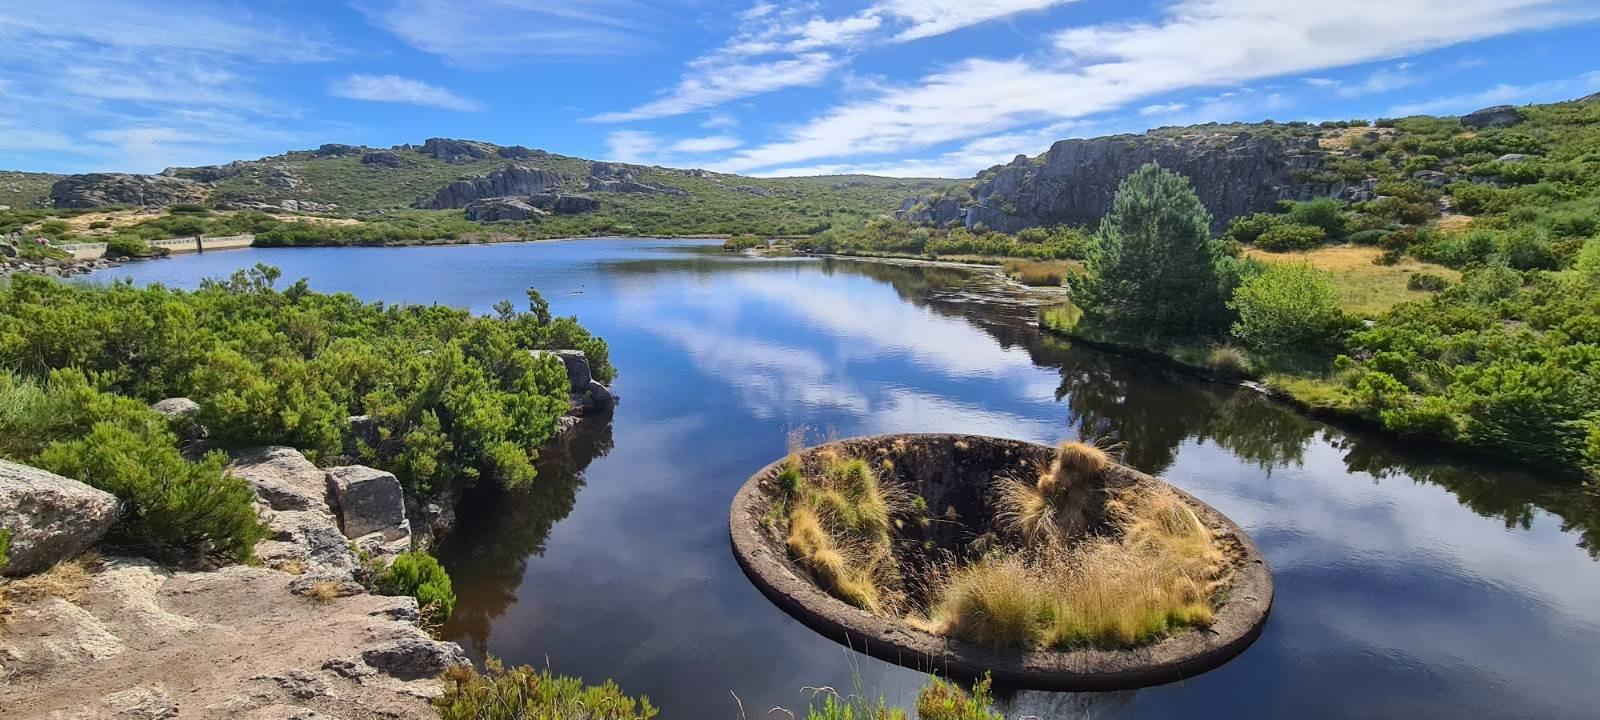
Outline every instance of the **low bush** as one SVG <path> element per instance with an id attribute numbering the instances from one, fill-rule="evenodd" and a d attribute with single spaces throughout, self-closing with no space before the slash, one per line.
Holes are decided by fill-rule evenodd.
<path id="1" fill-rule="evenodd" d="M 755 235 L 743 234 L 733 236 L 729 238 L 724 242 L 723 247 L 724 251 L 734 252 L 763 247 L 767 244 Z"/>
<path id="2" fill-rule="evenodd" d="M 119 234 L 107 239 L 106 257 L 113 257 L 145 258 L 164 253 L 164 251 L 158 253 L 157 249 L 144 239 L 134 235 Z"/>
<path id="3" fill-rule="evenodd" d="M 1345 320 L 1338 306 L 1338 292 L 1328 275 L 1303 263 L 1280 263 L 1269 265 L 1260 272 L 1245 279 L 1235 293 L 1230 305 L 1240 317 L 1233 327 L 1233 334 L 1247 346 L 1259 351 L 1281 353 L 1326 346 L 1343 327 Z"/>
<path id="4" fill-rule="evenodd" d="M 1260 212 L 1237 217 L 1231 222 L 1225 236 L 1229 239 L 1240 244 L 1255 244 L 1261 235 L 1272 229 L 1284 225 L 1284 220 L 1277 215 Z"/>
<path id="5" fill-rule="evenodd" d="M 9 564 L 9 551 L 11 544 L 11 531 L 0 528 L 0 570 L 2 570 Z"/>
<path id="6" fill-rule="evenodd" d="M 1327 239 L 1326 232 L 1321 228 L 1309 225 L 1289 224 L 1281 224 L 1269 228 L 1256 239 L 1256 246 L 1264 250 L 1275 252 L 1312 249 Z"/>
<path id="7" fill-rule="evenodd" d="M 1408 290 L 1435 292 L 1442 290 L 1449 286 L 1449 281 L 1443 277 L 1436 274 L 1423 272 L 1411 275 L 1407 281 Z"/>
<path id="8" fill-rule="evenodd" d="M 255 543 L 266 536 L 254 509 L 255 494 L 248 484 L 225 473 L 226 455 L 215 451 L 196 463 L 185 460 L 176 449 L 177 439 L 167 427 L 166 420 L 137 401 L 98 391 L 81 371 L 65 370 L 52 372 L 44 383 L 35 383 L 0 373 L 0 455 L 41 467 L 114 494 L 122 501 L 122 517 L 110 536 L 113 542 L 136 546 L 156 553 L 217 554 L 237 562 L 249 559 Z"/>
<path id="9" fill-rule="evenodd" d="M 434 557 L 421 550 L 399 554 L 378 579 L 378 590 L 387 595 L 409 596 L 415 598 L 431 624 L 442 624 L 452 613 L 457 600 L 448 573 Z"/>
<path id="10" fill-rule="evenodd" d="M 1252 373 L 1252 365 L 1248 356 L 1243 349 L 1229 345 L 1222 345 L 1211 348 L 1206 357 L 1206 367 L 1217 376 L 1226 379 L 1236 380 L 1250 377 Z"/>
<path id="11" fill-rule="evenodd" d="M 1290 224 L 1315 227 L 1321 230 L 1327 239 L 1337 240 L 1343 237 L 1346 231 L 1347 220 L 1344 202 L 1334 198 L 1319 198 L 1314 200 L 1294 203 L 1290 205 L 1287 215 Z"/>
<path id="12" fill-rule="evenodd" d="M 484 672 L 480 673 L 470 666 L 452 668 L 445 673 L 445 693 L 434 701 L 441 720 L 564 720 L 568 718 L 590 720 L 650 720 L 659 712 L 644 695 L 636 698 L 627 695 L 611 680 L 597 686 L 584 684 L 581 679 L 554 675 L 548 670 L 538 670 L 524 665 L 507 669 L 499 659 L 489 658 Z"/>

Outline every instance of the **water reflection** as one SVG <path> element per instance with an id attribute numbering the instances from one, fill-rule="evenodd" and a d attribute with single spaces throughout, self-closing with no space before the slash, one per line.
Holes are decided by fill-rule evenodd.
<path id="1" fill-rule="evenodd" d="M 900 431 L 972 431 L 1048 442 L 1078 435 L 1116 444 L 1130 463 L 1165 476 L 1221 509 L 1251 533 L 1274 568 L 1279 600 L 1261 640 L 1238 659 L 1190 681 L 1131 693 L 1080 695 L 1021 692 L 1003 698 L 1012 717 L 1441 717 L 1562 718 L 1590 716 L 1600 700 L 1600 622 L 1592 613 L 1600 603 L 1600 504 L 1591 493 L 1517 470 L 1315 422 L 1251 393 L 1194 381 L 1149 363 L 1107 355 L 1039 333 L 1032 320 L 1036 300 L 982 272 L 811 259 L 751 260 L 662 240 L 597 241 L 465 248 L 239 251 L 125 266 L 113 273 L 183 286 L 262 260 L 283 265 L 286 276 L 374 300 L 444 302 L 481 311 L 531 285 L 611 341 L 623 401 L 614 421 L 589 446 L 547 456 L 532 494 L 480 495 L 443 551 L 462 600 L 447 632 L 477 655 L 488 653 L 646 692 L 673 718 L 737 718 L 732 690 L 754 718 L 772 706 L 803 707 L 807 686 L 864 687 L 898 702 L 913 699 L 919 674 L 853 654 L 792 620 L 749 586 L 727 549 L 726 504 L 747 475 L 783 452 L 785 430 L 798 424 L 843 435 Z"/>
<path id="2" fill-rule="evenodd" d="M 480 661 L 487 653 L 492 623 L 515 601 L 529 561 L 542 556 L 552 527 L 571 513 L 587 467 L 596 459 L 607 455 L 614 443 L 610 416 L 586 417 L 569 439 L 550 445 L 537 462 L 537 481 L 526 490 L 508 491 L 487 484 L 469 493 L 458 508 L 458 527 L 436 552 L 452 573 L 459 602 L 443 633 L 463 644 Z"/>

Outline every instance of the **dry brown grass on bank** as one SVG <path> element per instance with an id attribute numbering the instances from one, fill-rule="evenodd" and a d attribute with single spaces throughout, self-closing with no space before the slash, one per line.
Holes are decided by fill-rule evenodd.
<path id="1" fill-rule="evenodd" d="M 891 543 L 891 517 L 902 505 L 897 493 L 884 488 L 870 464 L 861 458 L 823 457 L 820 477 L 800 478 L 797 468 L 792 476 L 784 473 L 795 485 L 790 503 L 787 546 L 792 556 L 815 575 L 818 583 L 841 600 L 878 615 L 886 612 L 897 602 L 892 589 L 899 585 L 898 570 Z"/>
<path id="2" fill-rule="evenodd" d="M 99 565 L 101 560 L 97 553 L 90 552 L 71 560 L 60 563 L 46 571 L 14 579 L 0 580 L 0 626 L 13 606 L 35 602 L 50 598 L 58 598 L 71 602 L 79 600 L 87 589 L 93 569 Z"/>
<path id="3" fill-rule="evenodd" d="M 1159 486 L 1140 486 L 1116 493 L 1106 504 L 1109 519 L 1118 534 L 1068 545 L 1038 546 L 1025 553 L 990 557 L 953 569 L 936 582 L 928 616 L 914 622 L 928 630 L 992 646 L 1029 648 L 1124 647 L 1146 643 L 1180 629 L 1209 623 L 1212 618 L 1212 599 L 1224 575 L 1227 562 L 1212 533 L 1171 489 Z"/>
<path id="4" fill-rule="evenodd" d="M 307 597 L 322 603 L 329 603 L 341 596 L 341 588 L 339 583 L 331 581 L 318 581 L 310 585 L 306 592 Z"/>
<path id="5" fill-rule="evenodd" d="M 1061 285 L 1068 272 L 1078 264 L 1068 261 L 1040 261 L 1012 259 L 1002 262 L 1002 268 L 1008 277 L 1029 286 L 1052 287 Z"/>
<path id="6" fill-rule="evenodd" d="M 1338 292 L 1340 308 L 1359 317 L 1374 317 L 1400 303 L 1425 298 L 1428 294 L 1408 289 L 1408 281 L 1411 275 L 1421 272 L 1436 274 L 1453 282 L 1460 278 L 1459 271 L 1406 257 L 1393 265 L 1378 265 L 1372 261 L 1384 252 L 1381 248 L 1371 246 L 1344 245 L 1322 247 L 1304 252 L 1270 253 L 1252 247 L 1245 251 L 1247 256 L 1266 262 L 1303 262 L 1332 275 Z"/>

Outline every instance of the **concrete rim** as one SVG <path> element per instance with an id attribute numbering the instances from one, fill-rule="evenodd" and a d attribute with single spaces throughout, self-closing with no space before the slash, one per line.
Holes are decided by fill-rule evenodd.
<path id="1" fill-rule="evenodd" d="M 1206 503 L 1169 484 L 1204 519 L 1229 531 L 1244 554 L 1211 627 L 1181 633 L 1146 646 L 1124 650 L 1079 649 L 1063 651 L 1033 651 L 990 647 L 928 633 L 890 619 L 873 616 L 834 597 L 812 583 L 789 558 L 785 547 L 768 537 L 760 525 L 766 498 L 762 483 L 778 474 L 781 458 L 752 475 L 737 493 L 730 510 L 730 533 L 734 555 L 744 572 L 764 595 L 796 619 L 825 636 L 873 657 L 923 671 L 970 679 L 990 673 L 997 684 L 1009 687 L 1066 691 L 1103 691 L 1139 688 L 1191 678 L 1222 665 L 1248 648 L 1262 632 L 1273 602 L 1273 586 L 1269 568 L 1256 545 L 1240 527 Z M 952 434 L 892 434 L 840 440 L 803 450 L 803 454 L 850 442 L 906 440 L 917 443 L 952 442 L 1038 444 L 985 436 Z M 1155 482 L 1165 482 L 1119 464 L 1112 469 L 1127 478 Z"/>

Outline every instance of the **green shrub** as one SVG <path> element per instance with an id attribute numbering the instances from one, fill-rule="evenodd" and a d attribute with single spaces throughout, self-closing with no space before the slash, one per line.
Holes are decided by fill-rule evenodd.
<path id="1" fill-rule="evenodd" d="M 441 624 L 452 614 L 456 601 L 449 575 L 437 559 L 423 551 L 412 551 L 398 555 L 377 581 L 379 591 L 387 595 L 408 596 L 415 598 L 432 623 Z"/>
<path id="2" fill-rule="evenodd" d="M 1301 263 L 1271 264 L 1261 272 L 1245 279 L 1236 292 L 1230 305 L 1240 315 L 1233 327 L 1234 334 L 1249 347 L 1266 352 L 1278 352 L 1314 349 L 1327 344 L 1339 331 L 1345 321 L 1338 305 L 1338 291 L 1326 273 Z"/>
<path id="3" fill-rule="evenodd" d="M 1353 244 L 1360 245 L 1379 245 L 1392 231 L 1385 229 L 1367 229 L 1354 232 L 1347 236 L 1347 241 Z"/>
<path id="4" fill-rule="evenodd" d="M 192 203 L 176 203 L 167 207 L 168 214 L 177 215 L 189 214 L 190 215 L 206 215 L 210 214 L 210 210 L 203 205 Z"/>
<path id="5" fill-rule="evenodd" d="M 89 223 L 88 227 L 91 229 L 109 229 L 113 224 L 108 220 L 97 220 Z"/>
<path id="6" fill-rule="evenodd" d="M 1206 367 L 1217 376 L 1226 379 L 1239 379 L 1248 377 L 1253 373 L 1249 357 L 1241 348 L 1225 345 L 1213 347 L 1208 353 L 1206 359 Z"/>
<path id="7" fill-rule="evenodd" d="M 198 462 L 188 462 L 177 452 L 172 435 L 103 422 L 95 424 L 82 439 L 50 444 L 35 460 L 39 467 L 75 479 L 117 496 L 123 503 L 123 518 L 113 533 L 113 540 L 161 551 L 196 551 L 219 554 L 239 562 L 250 559 L 254 545 L 267 535 L 256 514 L 254 492 L 249 484 L 225 473 L 228 458 L 221 452 L 211 452 Z"/>
<path id="8" fill-rule="evenodd" d="M 249 558 L 254 544 L 265 536 L 254 509 L 255 495 L 247 483 L 225 474 L 226 457 L 216 452 L 195 463 L 183 459 L 165 419 L 138 401 L 99 391 L 83 371 L 55 370 L 41 383 L 19 378 L 8 372 L 0 372 L 0 454 L 80 481 L 113 494 L 122 501 L 123 517 L 111 534 L 113 541 L 161 552 L 218 554 L 239 562 Z"/>
<path id="9" fill-rule="evenodd" d="M 659 714 L 647 697 L 634 698 L 626 695 L 612 680 L 598 686 L 585 685 L 581 679 L 554 675 L 549 671 L 523 666 L 507 669 L 499 659 L 489 658 L 483 674 L 470 667 L 458 667 L 446 672 L 445 693 L 434 701 L 441 720 L 622 720 L 649 720 Z"/>
<path id="10" fill-rule="evenodd" d="M 723 250 L 733 252 L 761 247 L 765 247 L 766 243 L 757 236 L 746 234 L 732 236 L 724 242 Z"/>
<path id="11" fill-rule="evenodd" d="M 1407 285 L 1409 290 L 1436 292 L 1442 290 L 1449 286 L 1449 281 L 1443 277 L 1432 273 L 1421 272 L 1412 275 L 1408 278 Z"/>
<path id="12" fill-rule="evenodd" d="M 1337 240 L 1344 236 L 1347 222 L 1344 202 L 1333 198 L 1320 198 L 1315 200 L 1293 203 L 1288 210 L 1288 221 L 1293 224 L 1320 228 L 1327 239 Z"/>
<path id="13" fill-rule="evenodd" d="M 1261 235 L 1272 229 L 1283 225 L 1284 221 L 1281 217 L 1268 213 L 1254 213 L 1235 218 L 1231 223 L 1225 235 L 1228 239 L 1241 244 L 1253 244 L 1257 242 Z"/>
<path id="14" fill-rule="evenodd" d="M 970 694 L 954 683 L 933 676 L 919 692 L 916 705 L 919 720 L 1004 720 L 1004 716 L 992 709 L 991 678 L 987 674 L 975 683 Z"/>
<path id="15" fill-rule="evenodd" d="M 2 570 L 9 564 L 9 551 L 11 544 L 11 531 L 0 528 L 0 570 Z"/>
<path id="16" fill-rule="evenodd" d="M 107 239 L 106 257 L 120 257 L 141 258 L 148 257 L 158 254 L 157 249 L 149 244 L 145 239 L 135 235 L 119 234 Z M 163 249 L 159 254 L 165 254 Z"/>
<path id="17" fill-rule="evenodd" d="M 1322 243 L 1327 237 L 1324 230 L 1316 226 L 1293 224 L 1283 224 L 1269 228 L 1256 239 L 1256 246 L 1264 250 L 1279 252 L 1310 249 Z"/>

